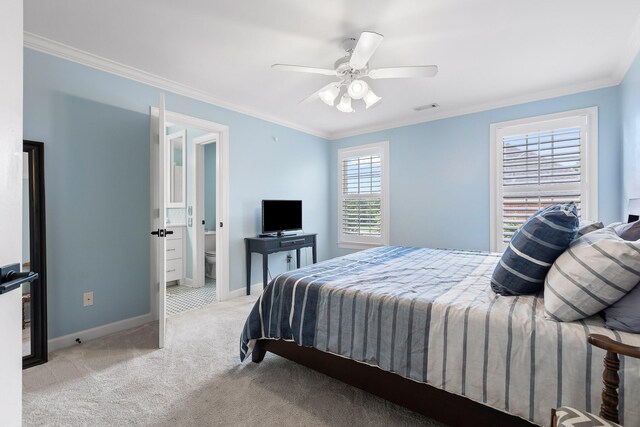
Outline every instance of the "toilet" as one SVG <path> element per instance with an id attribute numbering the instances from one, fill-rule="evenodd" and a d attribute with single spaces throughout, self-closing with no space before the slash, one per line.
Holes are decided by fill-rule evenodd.
<path id="1" fill-rule="evenodd" d="M 205 231 L 205 273 L 206 277 L 216 279 L 216 235 L 215 231 Z"/>

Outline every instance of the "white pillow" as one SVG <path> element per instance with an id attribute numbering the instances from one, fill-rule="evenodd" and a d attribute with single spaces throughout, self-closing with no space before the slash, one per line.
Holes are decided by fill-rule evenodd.
<path id="1" fill-rule="evenodd" d="M 622 298 L 640 281 L 640 242 L 625 241 L 618 236 L 613 227 L 609 227 L 593 231 L 573 241 L 569 248 L 555 261 L 545 279 L 544 300 L 546 317 L 560 321 L 571 321 L 585 318 L 597 313 Z"/>

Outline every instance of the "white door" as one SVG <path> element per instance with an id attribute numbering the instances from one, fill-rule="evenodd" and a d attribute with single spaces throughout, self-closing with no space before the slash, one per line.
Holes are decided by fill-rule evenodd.
<path id="1" fill-rule="evenodd" d="M 156 275 L 158 282 L 158 294 L 159 348 L 163 348 L 165 344 L 166 318 L 166 241 L 165 233 L 167 228 L 166 219 L 166 187 L 167 187 L 165 166 L 167 161 L 166 138 L 165 99 L 164 94 L 161 94 L 158 115 L 158 160 L 155 166 L 156 172 L 156 183 L 158 215 L 157 226 L 153 233 L 157 233 L 154 237 L 157 241 L 156 261 L 157 271 Z"/>
<path id="2" fill-rule="evenodd" d="M 1 0 L 0 5 L 0 26 L 2 33 L 0 40 L 0 51 L 2 55 L 2 64 L 0 70 L 0 266 L 21 263 L 22 252 L 22 127 L 23 45 L 23 8 L 22 0 Z M 0 295 L 0 425 L 11 427 L 20 426 L 22 421 L 22 359 L 21 336 L 21 292 L 19 288 Z"/>

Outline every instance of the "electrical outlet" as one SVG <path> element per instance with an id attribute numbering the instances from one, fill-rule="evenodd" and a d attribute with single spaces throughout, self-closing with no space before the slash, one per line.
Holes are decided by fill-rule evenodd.
<path id="1" fill-rule="evenodd" d="M 84 295 L 83 302 L 84 300 L 84 305 L 85 307 L 90 306 L 92 306 L 94 302 L 94 299 L 93 292 L 85 292 Z"/>

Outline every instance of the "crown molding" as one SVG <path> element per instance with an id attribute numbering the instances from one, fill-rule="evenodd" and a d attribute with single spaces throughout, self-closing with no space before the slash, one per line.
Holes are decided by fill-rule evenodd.
<path id="1" fill-rule="evenodd" d="M 613 77 L 617 80 L 618 84 L 622 82 L 627 72 L 640 51 L 640 18 L 639 18 L 627 42 L 621 59 L 614 70 Z"/>
<path id="2" fill-rule="evenodd" d="M 614 76 L 606 78 L 582 84 L 568 86 L 564 86 L 559 88 L 508 98 L 458 109 L 442 110 L 435 112 L 428 110 L 420 117 L 404 120 L 393 121 L 368 127 L 333 133 L 329 135 L 328 139 L 334 140 L 402 127 L 460 116 L 507 107 L 522 104 L 599 89 L 618 85 L 620 83 Z"/>
<path id="3" fill-rule="evenodd" d="M 240 113 L 246 115 L 322 138 L 327 139 L 329 134 L 285 120 L 258 112 L 254 110 L 221 100 L 212 95 L 198 89 L 117 62 L 26 31 L 24 31 L 24 47 L 87 66 L 102 71 L 132 80 L 167 91 Z"/>
<path id="4" fill-rule="evenodd" d="M 579 93 L 619 85 L 622 81 L 626 73 L 640 50 L 640 19 L 639 19 L 628 41 L 621 59 L 609 77 L 591 82 L 532 93 L 457 109 L 439 109 L 439 111 L 427 110 L 418 117 L 394 121 L 333 133 L 324 132 L 271 116 L 231 103 L 219 99 L 203 91 L 81 50 L 29 32 L 24 32 L 24 46 L 28 48 L 126 78 L 164 90 L 224 108 L 325 139 L 333 140 L 423 123 L 531 102 Z"/>

